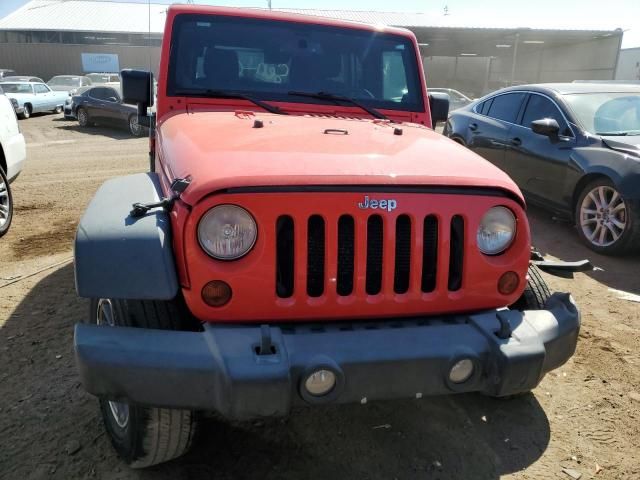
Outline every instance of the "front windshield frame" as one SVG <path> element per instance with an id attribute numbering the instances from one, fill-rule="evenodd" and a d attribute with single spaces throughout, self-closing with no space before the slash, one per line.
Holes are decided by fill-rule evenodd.
<path id="1" fill-rule="evenodd" d="M 419 60 L 415 45 L 410 36 L 394 33 L 362 28 L 327 25 L 320 23 L 307 23 L 284 20 L 250 18 L 239 16 L 185 13 L 176 15 L 173 22 L 167 72 L 166 93 L 167 97 L 190 97 L 207 98 L 206 90 L 227 90 L 231 92 L 245 94 L 263 101 L 325 105 L 333 103 L 322 99 L 304 98 L 288 94 L 289 91 L 307 91 L 314 94 L 320 91 L 348 97 L 343 91 L 332 91 L 329 87 L 311 90 L 298 88 L 297 84 L 289 83 L 280 90 L 256 89 L 243 87 L 226 89 L 216 86 L 197 89 L 180 84 L 177 78 L 181 71 L 177 66 L 181 48 L 180 44 L 181 32 L 184 25 L 191 25 L 195 22 L 217 23 L 232 22 L 253 26 L 281 24 L 293 33 L 298 31 L 306 33 L 312 28 L 312 33 L 320 34 L 351 34 L 373 40 L 380 40 L 380 51 L 386 53 L 390 50 L 382 50 L 383 42 L 396 42 L 396 48 L 401 52 L 401 60 L 405 73 L 406 87 L 399 96 L 392 99 L 380 98 L 364 98 L 360 96 L 353 96 L 357 101 L 369 107 L 380 110 L 425 113 L 424 91 Z M 404 94 L 409 95 L 408 99 L 401 99 Z M 381 71 L 381 78 L 385 74 Z"/>
<path id="2" fill-rule="evenodd" d="M 594 135 L 604 136 L 608 133 L 611 135 L 636 135 L 640 134 L 640 90 L 636 91 L 615 91 L 611 92 L 603 91 L 584 92 L 563 94 L 564 101 L 576 122 L 584 131 Z M 596 126 L 595 115 L 598 111 L 606 103 L 627 97 L 637 97 L 637 101 L 638 115 L 636 127 L 627 129 L 618 127 L 606 127 L 602 125 Z M 586 111 L 585 105 L 580 105 L 579 101 L 589 97 L 601 96 L 606 97 L 599 105 L 593 112 L 593 116 Z"/>

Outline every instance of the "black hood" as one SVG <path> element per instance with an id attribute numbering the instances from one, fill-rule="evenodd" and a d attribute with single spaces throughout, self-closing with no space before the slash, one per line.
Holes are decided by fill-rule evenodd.
<path id="1" fill-rule="evenodd" d="M 640 157 L 640 135 L 632 135 L 630 136 L 612 136 L 602 137 L 602 140 L 605 145 L 612 149 L 638 157 Z"/>

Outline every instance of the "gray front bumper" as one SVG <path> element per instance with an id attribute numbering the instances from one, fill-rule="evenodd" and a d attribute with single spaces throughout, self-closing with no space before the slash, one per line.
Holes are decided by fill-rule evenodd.
<path id="1" fill-rule="evenodd" d="M 580 313 L 568 294 L 553 294 L 542 311 L 502 311 L 512 330 L 511 338 L 501 339 L 495 334 L 501 329 L 496 311 L 463 315 L 364 323 L 269 326 L 275 353 L 260 356 L 256 352 L 262 338 L 260 326 L 205 326 L 203 332 L 182 332 L 77 324 L 75 331 L 75 353 L 83 385 L 90 393 L 107 398 L 154 406 L 214 410 L 227 417 L 241 419 L 256 417 L 286 415 L 292 406 L 319 403 L 343 403 L 478 391 L 495 397 L 513 394 L 533 389 L 546 373 L 567 361 L 575 351 L 580 324 Z M 337 387 L 326 397 L 312 398 L 301 389 L 307 374 L 319 367 L 332 369 L 338 377 Z M 462 357 L 474 361 L 475 373 L 463 384 L 454 384 L 448 380 L 449 368 Z"/>

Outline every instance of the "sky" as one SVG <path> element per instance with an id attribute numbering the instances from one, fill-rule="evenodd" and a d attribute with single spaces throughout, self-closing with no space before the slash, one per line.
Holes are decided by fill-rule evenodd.
<path id="1" fill-rule="evenodd" d="M 434 15 L 443 15 L 445 6 L 451 19 L 458 19 L 465 24 L 473 24 L 475 19 L 482 19 L 483 24 L 491 23 L 495 26 L 511 26 L 541 28 L 606 29 L 622 28 L 625 32 L 623 39 L 623 48 L 640 47 L 640 0 L 537 0 L 533 1 L 513 0 L 403 0 L 392 2 L 384 0 L 272 0 L 272 8 L 302 8 L 422 12 Z M 220 5 L 266 7 L 268 0 L 195 0 L 194 3 L 213 4 Z M 29 0 L 0 0 L 0 19 L 26 3 Z M 153 3 L 173 3 L 173 0 L 152 0 Z M 129 0 L 144 4 L 148 0 Z"/>

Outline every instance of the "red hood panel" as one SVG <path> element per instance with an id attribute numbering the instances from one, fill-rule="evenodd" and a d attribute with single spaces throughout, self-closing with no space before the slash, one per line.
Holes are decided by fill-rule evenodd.
<path id="1" fill-rule="evenodd" d="M 520 191 L 507 175 L 474 153 L 437 133 L 423 127 L 405 124 L 400 126 L 372 120 L 306 116 L 196 111 L 192 113 L 181 113 L 168 118 L 158 126 L 160 152 L 174 178 L 192 176 L 192 182 L 181 198 L 187 203 L 193 205 L 212 192 L 233 187 L 307 185 L 445 185 L 501 188 L 515 193 L 522 199 Z M 256 119 L 263 121 L 263 128 L 253 126 Z M 393 134 L 396 127 L 402 128 L 402 135 Z"/>

